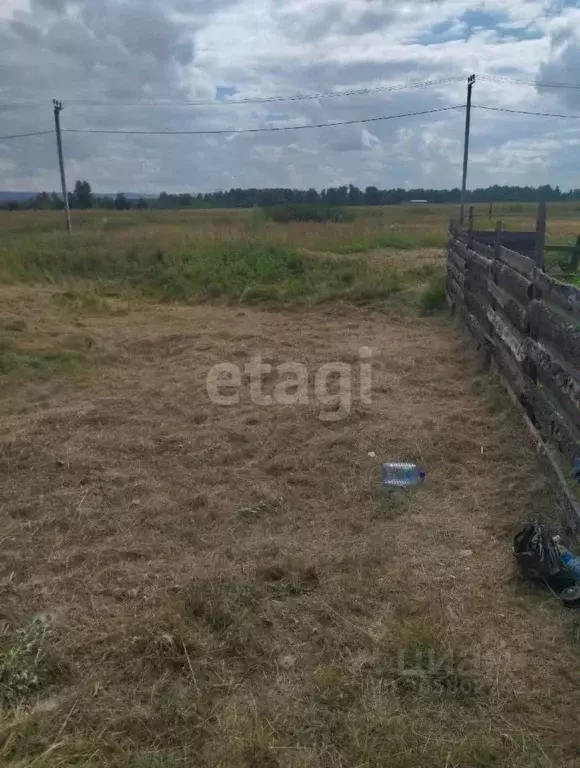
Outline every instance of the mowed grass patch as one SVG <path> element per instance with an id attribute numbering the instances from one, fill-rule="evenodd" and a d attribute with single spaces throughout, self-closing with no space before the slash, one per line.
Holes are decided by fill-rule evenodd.
<path id="1" fill-rule="evenodd" d="M 78 388 L 55 389 L 41 409 L 18 413 L 21 399 L 30 407 L 30 390 L 1 403 L 4 431 L 0 436 L 1 502 L 3 617 L 0 627 L 0 691 L 3 719 L 0 735 L 0 764 L 17 768 L 167 768 L 335 768 L 339 766 L 538 768 L 571 760 L 577 744 L 561 714 L 578 706 L 576 652 L 562 638 L 568 615 L 546 598 L 515 594 L 509 570 L 511 531 L 524 509 L 539 514 L 540 485 L 532 453 L 508 404 L 491 414 L 483 394 L 471 393 L 464 354 L 439 318 L 421 319 L 411 311 L 398 317 L 354 307 L 323 307 L 299 313 L 259 311 L 248 307 L 161 305 L 143 301 L 141 310 L 126 316 L 97 312 L 86 317 L 87 330 L 115 353 L 114 362 Z M 208 400 L 205 377 L 210 367 L 226 359 L 242 363 L 261 350 L 275 363 L 299 358 L 313 372 L 331 360 L 355 361 L 359 348 L 373 346 L 374 395 L 366 406 L 355 394 L 351 415 L 335 425 L 318 420 L 319 406 L 253 405 L 244 386 L 238 407 L 225 408 Z M 396 506 L 380 485 L 380 460 L 420 454 L 430 474 L 424 487 L 400 493 L 405 502 Z M 456 555 L 469 546 L 471 558 Z"/>

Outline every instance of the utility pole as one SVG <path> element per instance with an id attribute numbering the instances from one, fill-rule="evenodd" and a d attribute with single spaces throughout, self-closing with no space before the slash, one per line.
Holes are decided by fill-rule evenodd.
<path id="1" fill-rule="evenodd" d="M 472 74 L 467 81 L 467 100 L 466 111 L 465 134 L 464 151 L 463 170 L 461 196 L 460 225 L 462 225 L 464 221 L 464 216 L 466 189 L 469 149 L 470 125 L 471 113 L 471 105 L 472 91 L 475 80 L 475 75 Z"/>
<path id="2" fill-rule="evenodd" d="M 68 197 L 64 165 L 62 142 L 60 123 L 60 113 L 63 108 L 62 102 L 53 98 L 56 137 L 60 170 L 62 190 L 65 214 L 67 232 L 71 234 L 71 220 Z"/>

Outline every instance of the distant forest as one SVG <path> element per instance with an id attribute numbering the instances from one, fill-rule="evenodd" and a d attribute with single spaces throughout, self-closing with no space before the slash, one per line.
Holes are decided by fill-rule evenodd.
<path id="1" fill-rule="evenodd" d="M 233 189 L 208 193 L 160 194 L 158 198 L 131 198 L 122 193 L 112 196 L 93 195 L 90 184 L 86 181 L 77 181 L 73 192 L 69 193 L 69 204 L 72 209 L 86 209 L 95 208 L 109 210 L 150 209 L 190 209 L 271 207 L 280 205 L 297 204 L 335 206 L 370 206 L 393 205 L 419 200 L 431 203 L 459 203 L 461 191 L 457 188 L 447 190 L 425 189 L 380 189 L 372 185 L 362 190 L 353 185 L 332 187 L 319 191 L 315 189 L 304 190 L 280 188 L 254 189 Z M 580 188 L 564 192 L 557 186 L 544 185 L 539 187 L 495 186 L 470 190 L 467 198 L 468 202 L 555 202 L 580 200 Z M 48 209 L 63 209 L 62 197 L 55 193 L 43 192 L 25 200 L 4 201 L 0 207 L 7 210 Z"/>

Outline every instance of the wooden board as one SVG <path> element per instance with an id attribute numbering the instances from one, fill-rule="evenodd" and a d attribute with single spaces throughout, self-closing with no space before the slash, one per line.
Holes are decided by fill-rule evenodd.
<path id="1" fill-rule="evenodd" d="M 541 300 L 534 300 L 529 304 L 530 333 L 533 338 L 547 341 L 559 351 L 565 359 L 580 370 L 580 328 L 566 313 L 551 306 Z"/>
<path id="2" fill-rule="evenodd" d="M 545 273 L 538 271 L 534 278 L 534 296 L 554 305 L 569 315 L 580 327 L 580 289 L 574 286 L 563 283 L 551 277 Z"/>
<path id="3" fill-rule="evenodd" d="M 528 313 L 524 307 L 492 280 L 488 280 L 488 290 L 492 302 L 496 304 L 495 309 L 500 308 L 502 312 L 514 325 L 518 330 L 524 334 L 529 334 L 530 325 L 528 317 Z"/>
<path id="4" fill-rule="evenodd" d="M 527 307 L 529 300 L 533 297 L 534 293 L 533 283 L 528 279 L 507 265 L 499 261 L 492 262 L 491 271 L 495 283 L 506 292 L 512 295 L 523 307 Z"/>

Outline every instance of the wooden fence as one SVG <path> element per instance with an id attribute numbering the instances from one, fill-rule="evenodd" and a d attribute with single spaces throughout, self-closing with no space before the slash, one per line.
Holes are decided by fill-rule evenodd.
<path id="1" fill-rule="evenodd" d="M 580 533 L 580 504 L 577 499 L 577 486 L 570 473 L 574 459 L 580 456 L 580 290 L 549 277 L 535 259 L 507 247 L 502 243 L 503 233 L 499 223 L 493 244 L 481 242 L 475 230 L 461 231 L 451 222 L 446 279 L 447 299 L 451 307 L 464 321 L 483 353 L 485 362 L 497 370 L 512 399 L 523 408 L 527 424 L 537 442 L 539 457 L 568 527 Z"/>

